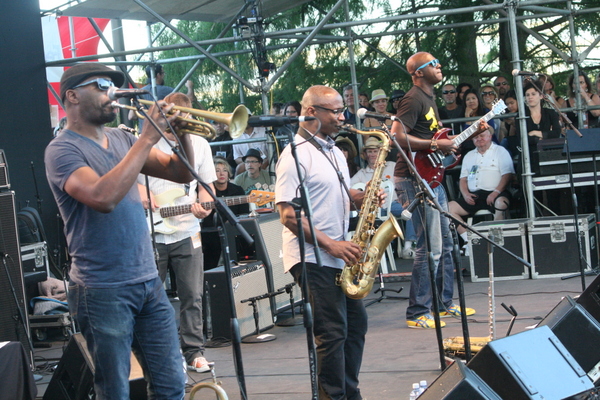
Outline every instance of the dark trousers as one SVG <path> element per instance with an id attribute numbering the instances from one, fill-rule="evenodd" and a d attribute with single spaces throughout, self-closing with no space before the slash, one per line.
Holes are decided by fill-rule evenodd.
<path id="1" fill-rule="evenodd" d="M 314 323 L 313 329 L 317 351 L 317 369 L 319 389 L 319 400 L 362 400 L 358 386 L 358 377 L 361 366 L 367 326 L 367 316 L 363 301 L 348 298 L 335 283 L 336 277 L 340 270 L 328 267 L 319 267 L 315 264 L 307 263 L 307 280 L 309 291 L 309 299 L 313 312 Z M 296 264 L 290 271 L 293 275 L 297 283 L 301 286 L 302 265 Z"/>

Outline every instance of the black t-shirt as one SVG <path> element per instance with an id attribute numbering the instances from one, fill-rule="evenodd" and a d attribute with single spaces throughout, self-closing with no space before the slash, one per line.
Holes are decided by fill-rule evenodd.
<path id="1" fill-rule="evenodd" d="M 422 139 L 431 139 L 436 132 L 441 128 L 440 120 L 437 107 L 433 96 L 427 94 L 419 86 L 413 86 L 402 99 L 396 115 L 402 122 L 406 128 L 410 130 L 409 134 Z M 409 171 L 403 159 L 399 156 L 395 169 L 395 176 L 401 177 L 410 176 Z"/>
<path id="2" fill-rule="evenodd" d="M 221 191 L 215 188 L 215 193 L 217 197 L 242 196 L 246 194 L 243 188 L 230 182 L 229 182 L 225 191 Z M 229 207 L 235 215 L 248 214 L 250 211 L 249 204 L 230 205 Z M 217 210 L 213 210 L 210 215 L 202 220 L 202 229 L 216 226 L 214 225 L 214 215 Z"/>

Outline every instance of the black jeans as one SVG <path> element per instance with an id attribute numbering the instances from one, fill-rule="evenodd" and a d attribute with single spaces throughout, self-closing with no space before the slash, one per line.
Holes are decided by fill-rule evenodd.
<path id="1" fill-rule="evenodd" d="M 309 300 L 313 310 L 314 323 L 313 328 L 317 350 L 317 369 L 319 389 L 319 400 L 362 400 L 358 386 L 358 377 L 361 366 L 367 326 L 367 316 L 363 300 L 354 300 L 347 297 L 336 283 L 336 276 L 341 270 L 329 267 L 320 267 L 312 263 L 307 263 L 307 277 L 309 292 Z M 302 265 L 296 264 L 290 271 L 293 275 L 297 283 L 301 286 Z"/>

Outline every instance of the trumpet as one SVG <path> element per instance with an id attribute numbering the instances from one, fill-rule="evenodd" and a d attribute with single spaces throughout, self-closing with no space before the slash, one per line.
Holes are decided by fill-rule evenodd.
<path id="1" fill-rule="evenodd" d="M 190 114 L 197 117 L 210 119 L 220 123 L 224 123 L 230 127 L 230 134 L 233 139 L 240 137 L 246 129 L 248 118 L 247 109 L 242 105 L 238 105 L 232 113 L 219 113 L 178 106 L 174 106 L 172 110 L 178 110 L 184 113 Z M 210 123 L 191 118 L 180 116 L 176 118 L 185 122 L 191 125 L 191 129 L 184 128 L 179 131 L 182 133 L 195 134 L 203 137 L 208 140 L 212 140 L 216 135 L 216 131 Z M 138 118 L 144 118 L 138 111 L 136 107 L 131 106 L 115 102 L 112 103 L 112 107 L 133 110 L 137 113 Z M 139 99 L 140 103 L 150 106 L 154 104 L 154 101 Z"/>

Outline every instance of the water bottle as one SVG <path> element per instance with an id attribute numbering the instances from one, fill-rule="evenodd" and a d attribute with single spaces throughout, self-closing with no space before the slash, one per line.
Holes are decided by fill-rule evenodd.
<path id="1" fill-rule="evenodd" d="M 422 380 L 419 382 L 419 386 L 418 393 L 419 395 L 423 393 L 426 390 L 427 386 L 427 382 L 426 380 Z"/>
<path id="2" fill-rule="evenodd" d="M 410 399 L 411 400 L 416 400 L 419 394 L 419 387 L 420 389 L 419 383 L 413 383 L 412 388 L 412 390 L 409 397 Z"/>
<path id="3" fill-rule="evenodd" d="M 587 111 L 583 111 L 582 113 L 582 117 L 583 127 L 584 129 L 588 128 L 588 124 Z"/>

